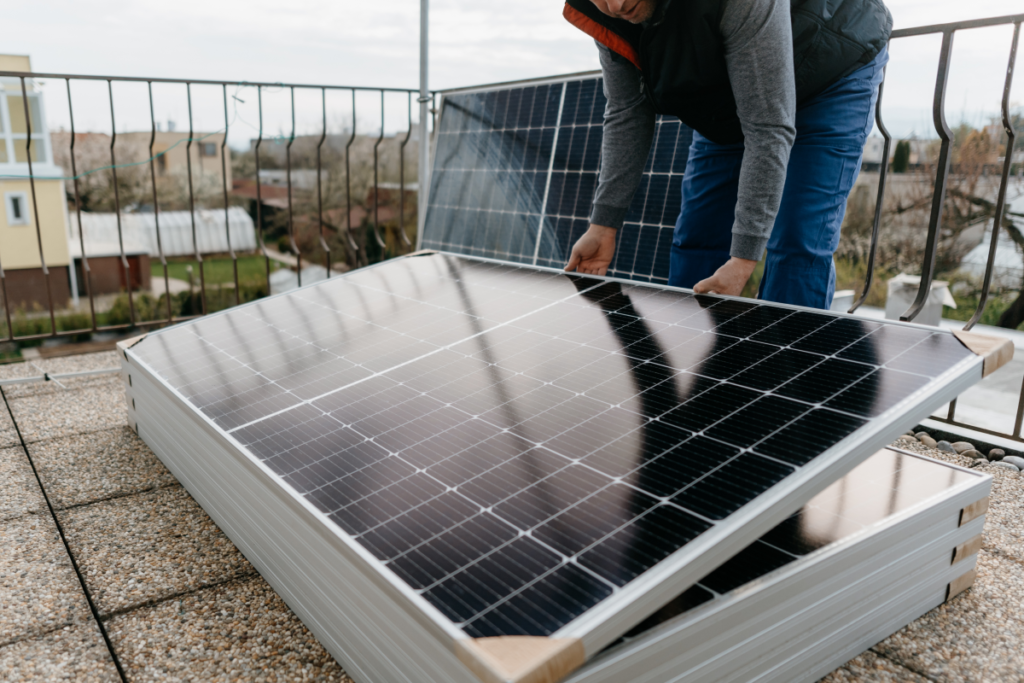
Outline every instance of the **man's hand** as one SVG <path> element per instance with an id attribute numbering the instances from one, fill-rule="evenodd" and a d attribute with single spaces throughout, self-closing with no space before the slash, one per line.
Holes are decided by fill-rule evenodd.
<path id="1" fill-rule="evenodd" d="M 757 265 L 757 261 L 749 260 L 733 257 L 722 266 L 710 277 L 701 281 L 694 285 L 693 292 L 700 294 L 712 293 L 735 296 L 739 296 Z"/>
<path id="2" fill-rule="evenodd" d="M 612 260 L 615 249 L 616 230 L 613 228 L 591 224 L 587 232 L 579 238 L 572 248 L 571 255 L 565 271 L 576 271 L 582 274 L 604 276 Z"/>

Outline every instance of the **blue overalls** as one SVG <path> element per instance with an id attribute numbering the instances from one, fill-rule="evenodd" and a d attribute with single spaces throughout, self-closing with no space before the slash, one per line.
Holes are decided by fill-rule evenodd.
<path id="1" fill-rule="evenodd" d="M 871 63 L 841 79 L 796 110 L 796 138 L 789 161 L 780 208 L 767 247 L 767 257 L 758 297 L 763 300 L 828 309 L 836 287 L 833 254 L 838 246 L 848 196 L 859 172 L 864 144 L 871 131 L 878 90 L 889 55 L 885 49 Z M 670 262 L 669 285 L 689 288 L 709 276 L 728 260 L 744 144 L 715 144 L 694 131 L 682 184 L 682 206 L 674 231 Z"/>

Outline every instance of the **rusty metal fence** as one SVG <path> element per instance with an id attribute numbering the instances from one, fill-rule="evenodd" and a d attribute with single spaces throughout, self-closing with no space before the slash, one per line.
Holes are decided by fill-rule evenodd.
<path id="1" fill-rule="evenodd" d="M 18 335 L 12 322 L 9 275 L 0 256 L 0 298 L 4 311 L 7 333 L 0 336 L 0 342 L 21 342 L 158 326 L 198 317 L 209 312 L 204 261 L 196 230 L 196 193 L 193 181 L 193 157 L 197 154 L 193 115 L 193 86 L 219 86 L 223 103 L 223 138 L 219 148 L 227 255 L 232 261 L 235 305 L 241 302 L 237 252 L 232 245 L 228 212 L 231 205 L 227 169 L 231 162 L 227 141 L 231 125 L 229 114 L 229 87 L 256 88 L 260 132 L 255 142 L 256 184 L 255 223 L 259 254 L 265 259 L 268 293 L 272 268 L 263 228 L 264 186 L 260 178 L 260 148 L 269 136 L 264 135 L 264 90 L 288 91 L 291 103 L 291 129 L 285 149 L 288 242 L 295 259 L 298 282 L 301 287 L 303 255 L 295 239 L 295 218 L 293 214 L 292 145 L 296 138 L 295 91 L 320 92 L 322 129 L 316 149 L 316 222 L 328 278 L 333 273 L 331 248 L 325 234 L 322 150 L 328 134 L 327 95 L 334 92 L 351 93 L 351 118 L 345 150 L 345 241 L 352 266 L 366 265 L 365 251 L 354 237 L 350 153 L 359 125 L 356 93 L 380 93 L 380 130 L 373 147 L 373 206 L 367 209 L 374 239 L 382 249 L 385 245 L 379 218 L 380 190 L 380 149 L 385 137 L 386 94 L 405 95 L 408 127 L 399 143 L 398 234 L 404 247 L 413 248 L 405 229 L 406 191 L 405 149 L 413 133 L 413 99 L 419 100 L 418 90 L 396 88 L 124 77 L 0 71 L 0 79 L 15 80 L 20 86 L 25 122 L 24 158 L 27 168 L 35 235 L 49 321 L 49 332 Z M 53 290 L 53 272 L 47 264 L 37 196 L 37 177 L 32 160 L 39 157 L 33 147 L 42 143 L 32 129 L 34 112 L 30 112 L 29 84 L 44 79 L 48 82 L 62 82 L 67 95 L 67 120 L 70 125 L 69 157 L 70 168 L 68 200 L 77 219 L 82 281 L 89 304 L 90 326 L 59 330 Z M 148 91 L 149 123 L 148 162 L 158 257 L 162 264 L 167 314 L 156 319 L 141 319 L 138 314 L 122 224 L 122 202 L 119 193 L 117 152 L 118 122 L 114 94 L 114 83 L 144 83 Z M 168 261 L 160 229 L 160 199 L 157 186 L 157 161 L 161 155 L 154 150 L 158 127 L 153 98 L 153 84 L 184 85 L 189 129 L 185 142 L 188 200 L 194 261 L 198 264 L 199 312 L 175 316 L 171 304 Z M 82 220 L 82 200 L 79 183 L 81 176 L 99 170 L 110 174 L 121 266 L 124 275 L 130 321 L 104 325 L 99 323 Z M 81 169 L 77 160 L 75 110 L 71 84 L 82 81 L 105 82 L 109 107 L 109 165 L 101 169 Z M 76 277 L 74 258 L 69 267 L 69 277 Z M 20 177 L 0 175 L 0 180 Z"/>

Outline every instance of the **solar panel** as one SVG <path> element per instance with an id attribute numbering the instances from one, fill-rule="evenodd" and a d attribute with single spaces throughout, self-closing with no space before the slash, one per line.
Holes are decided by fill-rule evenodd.
<path id="1" fill-rule="evenodd" d="M 649 617 L 568 679 L 569 683 L 748 680 L 786 682 L 815 681 L 866 648 L 952 596 L 949 585 L 973 569 L 984 520 L 976 517 L 961 523 L 963 507 L 987 497 L 991 481 L 986 475 L 889 448 L 880 450 L 816 496 L 800 510 Z"/>
<path id="2" fill-rule="evenodd" d="M 746 545 L 889 439 L 981 377 L 982 361 L 945 331 L 668 290 L 435 253 L 389 262 L 152 334 L 127 352 L 128 358 L 207 424 L 210 432 L 306 507 L 333 536 L 358 549 L 360 568 L 400 586 L 404 601 L 456 639 L 513 636 L 579 638 L 586 652 L 595 652 Z M 140 435 L 157 426 L 139 420 Z"/>
<path id="3" fill-rule="evenodd" d="M 589 75 L 554 83 L 456 92 L 444 95 L 436 131 L 436 145 L 428 209 L 421 246 L 449 252 L 559 268 L 565 265 L 574 242 L 586 231 L 599 172 L 605 101 L 599 76 Z M 607 275 L 644 282 L 667 283 L 672 232 L 680 209 L 681 183 L 693 131 L 674 118 L 658 116 L 651 152 L 640 184 L 619 234 L 616 254 Z"/>

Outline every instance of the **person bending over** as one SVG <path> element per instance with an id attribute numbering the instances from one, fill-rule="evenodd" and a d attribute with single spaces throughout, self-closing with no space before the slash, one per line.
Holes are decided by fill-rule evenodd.
<path id="1" fill-rule="evenodd" d="M 672 239 L 669 285 L 738 296 L 767 248 L 759 299 L 827 309 L 836 287 L 833 254 L 837 248 L 846 200 L 858 173 L 865 139 L 872 129 L 874 108 L 885 65 L 893 18 L 881 0 L 567 0 L 563 16 L 597 41 L 606 98 L 601 172 L 587 232 L 574 244 L 566 270 L 603 276 L 613 259 L 616 238 L 641 177 L 653 139 L 656 114 L 673 115 L 695 131 L 682 182 L 682 203 Z"/>

